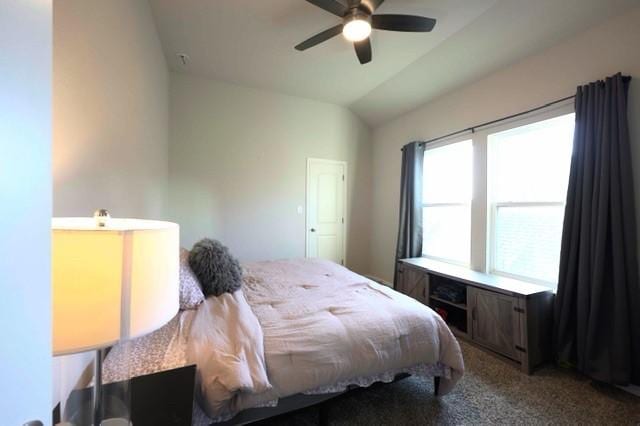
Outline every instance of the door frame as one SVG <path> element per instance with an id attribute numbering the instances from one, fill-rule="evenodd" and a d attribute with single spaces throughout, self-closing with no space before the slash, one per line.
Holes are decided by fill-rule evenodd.
<path id="1" fill-rule="evenodd" d="M 342 245 L 342 258 L 344 261 L 344 267 L 347 263 L 347 249 L 348 210 L 348 206 L 347 202 L 348 198 L 347 194 L 348 190 L 348 161 L 334 160 L 308 157 L 306 163 L 306 174 L 305 197 L 305 258 L 309 257 L 309 225 L 310 220 L 309 215 L 309 197 L 311 180 L 310 177 L 311 164 L 338 164 L 343 166 L 344 175 L 343 184 L 343 198 L 344 217 Z"/>

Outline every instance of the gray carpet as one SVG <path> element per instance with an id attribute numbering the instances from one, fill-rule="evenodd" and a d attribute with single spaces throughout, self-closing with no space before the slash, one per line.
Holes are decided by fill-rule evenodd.
<path id="1" fill-rule="evenodd" d="M 625 424 L 640 425 L 640 398 L 613 387 L 595 384 L 582 376 L 551 366 L 540 369 L 531 376 L 524 375 L 515 367 L 469 344 L 461 343 L 467 371 L 453 392 L 441 398 L 434 398 L 432 381 L 411 377 L 389 385 L 375 385 L 369 388 L 356 390 L 325 403 L 324 408 L 329 425 L 417 425 L 436 424 L 440 425 L 521 424 Z M 305 409 L 260 422 L 259 426 L 276 425 L 317 425 L 319 420 L 319 407 L 310 407 Z"/>

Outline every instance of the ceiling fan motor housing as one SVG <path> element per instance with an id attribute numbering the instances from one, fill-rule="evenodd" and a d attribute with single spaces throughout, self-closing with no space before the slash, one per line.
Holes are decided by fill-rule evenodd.
<path id="1" fill-rule="evenodd" d="M 355 20 L 362 20 L 371 23 L 371 14 L 357 7 L 351 8 L 344 18 L 344 22 L 345 26 L 348 22 Z"/>

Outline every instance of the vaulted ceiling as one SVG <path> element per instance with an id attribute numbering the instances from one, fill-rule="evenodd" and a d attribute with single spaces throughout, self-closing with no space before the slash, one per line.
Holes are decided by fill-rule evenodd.
<path id="1" fill-rule="evenodd" d="M 400 33 L 376 31 L 372 34 L 373 62 L 359 65 L 350 43 L 340 36 L 304 52 L 295 51 L 293 46 L 314 34 L 339 23 L 338 18 L 302 0 L 149 0 L 167 59 L 171 70 L 262 89 L 334 103 L 348 107 L 373 126 L 400 115 L 444 93 L 525 57 L 637 4 L 635 0 L 386 0 L 377 12 L 414 14 L 437 18 L 437 25 L 431 33 Z M 180 52 L 191 57 L 186 66 L 177 58 Z"/>

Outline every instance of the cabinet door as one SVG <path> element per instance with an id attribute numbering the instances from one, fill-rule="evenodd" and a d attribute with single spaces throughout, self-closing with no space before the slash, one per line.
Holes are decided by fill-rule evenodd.
<path id="1" fill-rule="evenodd" d="M 472 324 L 472 340 L 477 343 L 520 362 L 521 352 L 515 348 L 520 345 L 520 314 L 514 309 L 518 307 L 517 298 L 475 288 L 469 288 L 471 304 Z"/>
<path id="2" fill-rule="evenodd" d="M 426 303 L 426 296 L 428 293 L 428 274 L 418 269 L 413 268 L 403 264 L 399 269 L 398 284 L 396 290 L 413 298 L 423 303 Z"/>

